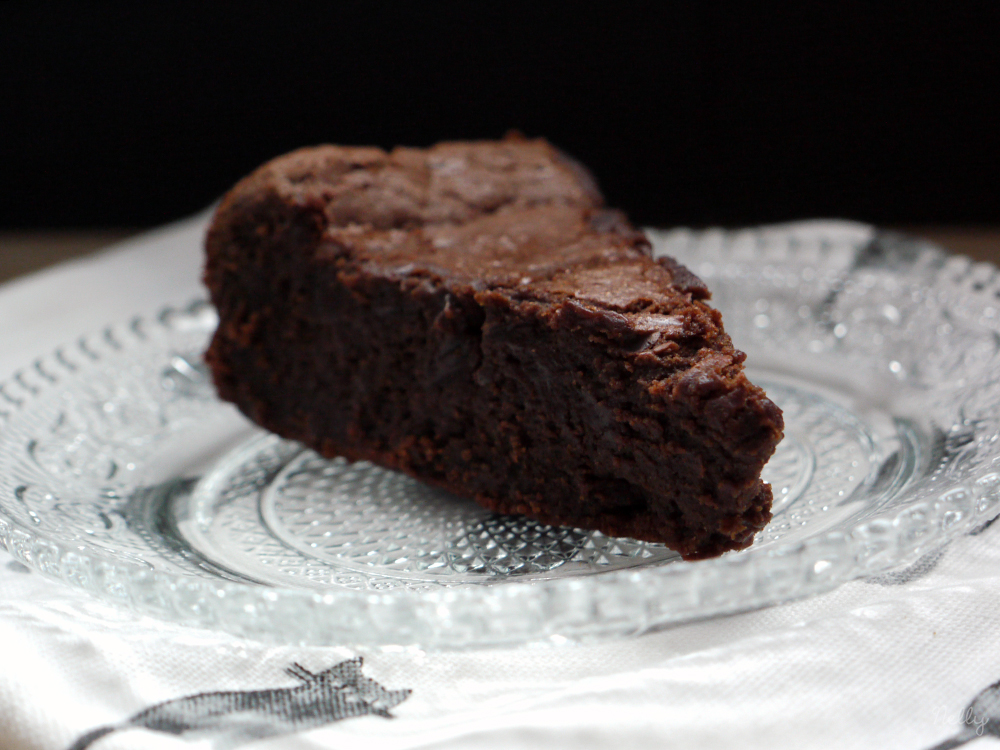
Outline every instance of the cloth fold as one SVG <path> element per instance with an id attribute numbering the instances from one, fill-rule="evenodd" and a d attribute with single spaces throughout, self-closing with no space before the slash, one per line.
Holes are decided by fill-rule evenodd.
<path id="1" fill-rule="evenodd" d="M 905 569 L 850 583 L 822 596 L 748 613 L 678 626 L 642 636 L 595 645 L 442 652 L 275 646 L 178 626 L 124 612 L 31 570 L 0 552 L 0 749 L 23 750 L 226 747 L 407 749 L 689 747 L 927 749 L 948 741 L 1000 745 L 1000 654 L 1000 523 L 954 540 Z M 104 253 L 0 286 L 0 380 L 85 331 L 200 297 L 201 239 L 208 216 L 202 215 L 127 242 Z M 774 233 L 870 236 L 871 228 L 851 223 L 811 222 L 767 229 Z"/>

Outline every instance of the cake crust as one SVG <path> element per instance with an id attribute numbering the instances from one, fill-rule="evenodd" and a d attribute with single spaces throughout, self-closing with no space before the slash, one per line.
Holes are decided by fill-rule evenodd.
<path id="1" fill-rule="evenodd" d="M 467 496 L 500 513 L 523 513 L 548 523 L 598 529 L 606 534 L 663 542 L 691 560 L 745 547 L 770 518 L 771 492 L 759 473 L 783 434 L 781 412 L 743 373 L 744 354 L 734 349 L 702 281 L 672 259 L 653 260 L 648 240 L 619 212 L 608 210 L 587 171 L 544 141 L 513 138 L 495 142 L 446 143 L 424 150 L 321 146 L 278 157 L 243 180 L 222 200 L 208 233 L 205 279 L 221 321 L 206 356 L 219 393 L 264 427 L 327 455 L 368 460 Z"/>

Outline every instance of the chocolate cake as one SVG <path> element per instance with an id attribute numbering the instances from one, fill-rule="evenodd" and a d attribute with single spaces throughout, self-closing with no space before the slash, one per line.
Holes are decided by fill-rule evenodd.
<path id="1" fill-rule="evenodd" d="M 300 150 L 267 163 L 234 187 L 220 203 L 208 234 L 205 279 L 221 321 L 206 356 L 219 393 L 261 426 L 329 456 L 368 461 L 402 471 L 502 513 L 526 514 L 549 524 L 597 529 L 609 535 L 663 542 L 690 560 L 745 547 L 770 518 L 771 490 L 759 475 L 782 435 L 781 411 L 743 375 L 744 354 L 734 349 L 702 281 L 672 259 L 653 260 L 649 243 L 620 212 L 606 210 L 588 171 L 542 140 L 509 137 L 499 142 L 443 143 L 425 150 L 324 146 Z"/>

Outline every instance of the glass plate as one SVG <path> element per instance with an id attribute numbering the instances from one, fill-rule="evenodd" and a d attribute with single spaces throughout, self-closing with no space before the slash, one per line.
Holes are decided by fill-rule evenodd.
<path id="1" fill-rule="evenodd" d="M 145 614 L 258 639 L 289 643 L 456 648 L 590 640 L 635 634 L 673 623 L 747 610 L 827 591 L 840 583 L 902 566 L 997 514 L 1000 497 L 998 430 L 1000 327 L 997 270 L 885 233 L 865 240 L 847 235 L 760 230 L 737 232 L 651 232 L 657 250 L 677 257 L 708 282 L 734 342 L 748 353 L 750 374 L 785 411 L 786 437 L 764 471 L 775 495 L 774 519 L 748 550 L 689 564 L 661 546 L 488 513 L 474 504 L 369 464 L 325 460 L 300 446 L 264 433 L 216 398 L 199 359 L 216 322 L 213 310 L 202 302 L 85 336 L 22 370 L 0 388 L 0 539 L 17 558 L 38 571 Z"/>

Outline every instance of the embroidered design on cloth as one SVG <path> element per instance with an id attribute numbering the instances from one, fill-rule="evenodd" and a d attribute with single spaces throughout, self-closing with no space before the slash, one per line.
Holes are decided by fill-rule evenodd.
<path id="1" fill-rule="evenodd" d="M 900 570 L 894 570 L 861 580 L 866 583 L 877 584 L 885 586 L 906 584 L 923 577 L 933 571 L 944 556 L 950 544 L 949 543 L 924 555 L 909 566 Z M 995 516 L 965 534 L 965 536 L 977 536 L 988 530 L 1000 517 Z"/>
<path id="2" fill-rule="evenodd" d="M 107 734 L 132 728 L 144 728 L 176 735 L 211 737 L 214 748 L 230 748 L 255 740 L 296 732 L 349 718 L 370 714 L 393 719 L 389 711 L 411 695 L 411 689 L 388 690 L 374 680 L 362 674 L 363 659 L 356 656 L 315 675 L 296 662 L 284 671 L 301 681 L 300 685 L 288 688 L 200 693 L 157 704 L 138 713 L 121 723 L 99 727 L 81 736 L 68 750 L 83 750 Z"/>
<path id="3" fill-rule="evenodd" d="M 862 580 L 866 583 L 875 584 L 886 586 L 903 585 L 922 578 L 934 570 L 943 557 L 948 546 L 946 545 L 922 556 L 912 564 L 900 570 L 893 570 L 877 575 Z"/>

